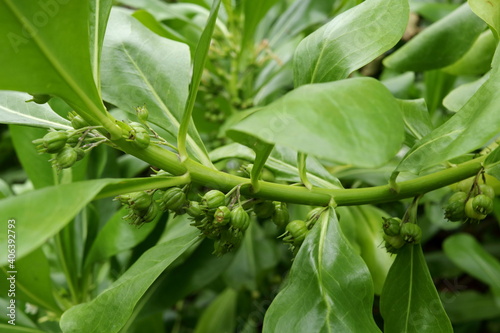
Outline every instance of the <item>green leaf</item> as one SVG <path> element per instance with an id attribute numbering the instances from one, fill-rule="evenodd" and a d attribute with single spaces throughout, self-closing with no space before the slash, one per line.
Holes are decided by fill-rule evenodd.
<path id="1" fill-rule="evenodd" d="M 384 332 L 388 333 L 395 332 L 420 332 L 430 332 L 434 333 L 439 332 L 453 332 L 450 321 L 444 310 L 432 280 L 420 245 L 406 245 L 399 250 L 397 256 L 390 270 L 385 283 L 380 302 L 380 310 L 384 320 Z"/>
<path id="2" fill-rule="evenodd" d="M 500 2 L 493 0 L 494 1 L 482 0 L 469 0 L 468 2 L 472 10 L 482 19 L 486 22 L 494 33 L 497 40 L 500 38 Z"/>
<path id="3" fill-rule="evenodd" d="M 16 237 L 20 240 L 16 245 L 16 257 L 18 260 L 43 244 L 72 220 L 81 209 L 94 198 L 95 195 L 107 184 L 116 181 L 108 179 L 97 180 L 47 187 L 20 195 L 7 198 L 0 200 L 0 221 L 1 227 L 7 230 L 7 222 L 12 219 L 16 221 L 15 225 Z M 0 233 L 0 243 L 6 244 L 7 240 L 7 233 Z M 6 265 L 7 261 L 6 257 L 0 258 L 0 266 Z M 47 200 L 51 200 L 49 205 Z"/>
<path id="4" fill-rule="evenodd" d="M 455 112 L 459 111 L 477 91 L 489 78 L 489 73 L 487 73 L 480 78 L 476 80 L 459 86 L 450 92 L 448 94 L 443 100 L 443 105 L 449 110 Z"/>
<path id="5" fill-rule="evenodd" d="M 0 67 L 2 74 L 0 78 L 0 89 L 10 90 L 25 91 L 32 93 L 57 95 L 62 98 L 75 109 L 96 123 L 100 122 L 106 125 L 115 126 L 108 117 L 92 76 L 91 59 L 89 51 L 89 29 L 90 11 L 88 2 L 73 1 L 62 4 L 55 2 L 34 2 L 27 0 L 14 1 L 10 0 L 2 0 L 0 4 L 0 44 L 5 46 L 0 56 Z"/>
<path id="6" fill-rule="evenodd" d="M 178 131 L 188 93 L 188 88 L 190 81 L 190 61 L 189 48 L 184 44 L 163 38 L 153 33 L 124 11 L 120 10 L 112 10 L 105 39 L 102 57 L 102 87 L 104 99 L 125 111 L 135 114 L 135 107 L 145 105 L 149 112 L 149 121 L 168 131 L 175 137 Z M 209 163 L 206 151 L 200 138 L 194 127 L 190 127 L 187 143 L 191 153 L 201 162 Z"/>
<path id="7" fill-rule="evenodd" d="M 403 120 L 399 105 L 387 89 L 379 82 L 370 78 L 356 78 L 328 83 L 306 85 L 292 91 L 275 102 L 250 115 L 229 129 L 227 134 L 238 142 L 245 143 L 248 136 L 256 137 L 265 142 L 283 145 L 302 152 L 332 161 L 366 167 L 373 167 L 382 165 L 394 156 L 400 148 L 404 138 Z"/>
<path id="8" fill-rule="evenodd" d="M 399 41 L 405 30 L 409 15 L 408 0 L 372 0 L 363 3 L 337 16 L 331 21 L 304 39 L 299 45 L 294 56 L 294 79 L 296 87 L 305 84 L 319 82 L 326 82 L 345 79 L 355 70 L 365 65 L 392 47 Z"/>
<path id="9" fill-rule="evenodd" d="M 100 63 L 103 42 L 107 23 L 113 2 L 112 0 L 93 0 L 89 2 L 90 4 L 90 22 L 89 26 L 91 62 L 94 80 L 100 91 L 100 86 L 101 82 L 100 77 Z"/>
<path id="10" fill-rule="evenodd" d="M 500 131 L 500 115 L 498 111 L 500 104 L 497 93 L 500 89 L 500 48 L 497 48 L 493 67 L 490 76 L 487 80 L 457 113 L 446 122 L 421 140 L 408 152 L 398 167 L 397 171 L 409 171 L 416 173 L 427 167 L 472 151 L 484 145 Z"/>
<path id="11" fill-rule="evenodd" d="M 0 91 L 0 122 L 6 124 L 14 124 L 23 125 L 46 128 L 62 129 L 66 130 L 72 128 L 69 121 L 61 117 L 51 109 L 48 104 L 37 104 L 33 102 L 25 102 L 31 98 L 31 96 L 25 93 L 10 91 Z"/>
<path id="12" fill-rule="evenodd" d="M 152 31 L 161 36 L 169 39 L 187 44 L 191 47 L 193 47 L 196 45 L 191 44 L 190 41 L 176 31 L 176 30 L 158 22 L 156 18 L 146 10 L 138 10 L 131 15 L 143 24 L 143 25 L 147 27 Z"/>
<path id="13" fill-rule="evenodd" d="M 54 298 L 53 292 L 55 292 L 50 275 L 50 270 L 49 263 L 42 249 L 39 248 L 23 258 L 16 261 L 13 269 L 8 265 L 1 268 L 2 286 L 6 282 L 10 282 L 6 278 L 11 275 L 8 271 L 18 271 L 15 275 L 16 293 L 16 300 L 23 300 L 31 303 L 53 312 L 58 313 L 62 313 Z M 20 243 L 22 240 L 18 238 L 17 239 Z M 2 290 L 9 290 L 7 288 Z"/>
<path id="14" fill-rule="evenodd" d="M 411 138 L 411 141 L 418 140 L 428 134 L 432 131 L 433 127 L 426 104 L 424 99 L 419 99 L 417 100 L 398 100 L 402 110 L 405 127 L 406 134 Z"/>
<path id="15" fill-rule="evenodd" d="M 38 329 L 25 327 L 19 326 L 18 325 L 14 326 L 10 324 L 0 324 L 0 328 L 1 332 L 6 333 L 42 333 L 47 332 Z"/>
<path id="16" fill-rule="evenodd" d="M 462 269 L 470 275 L 489 286 L 496 297 L 497 304 L 500 304 L 500 281 L 498 277 L 500 276 L 500 261 L 486 251 L 475 238 L 468 234 L 461 233 L 450 236 L 444 241 L 443 248 L 445 253 L 456 266 Z"/>
<path id="17" fill-rule="evenodd" d="M 497 306 L 492 295 L 490 294 L 483 294 L 473 290 L 462 290 L 458 289 L 458 290 L 441 294 L 442 301 L 447 313 L 454 324 L 459 323 L 483 320 L 497 318 L 500 316 L 500 307 Z M 455 285 L 454 283 L 453 287 L 466 288 L 466 285 Z"/>
<path id="18" fill-rule="evenodd" d="M 158 217 L 150 223 L 145 224 L 139 228 L 134 227 L 124 221 L 123 218 L 129 211 L 125 209 L 121 209 L 111 218 L 99 232 L 96 239 L 95 239 L 85 260 L 85 267 L 95 262 L 109 258 L 121 252 L 132 248 L 144 240 L 155 227 L 158 220 Z"/>
<path id="19" fill-rule="evenodd" d="M 203 71 L 206 63 L 210 46 L 218 15 L 221 0 L 214 0 L 212 6 L 208 20 L 195 50 L 193 60 L 193 68 L 192 77 L 189 88 L 189 94 L 185 109 L 183 113 L 178 132 L 178 149 L 181 161 L 184 161 L 188 156 L 186 149 L 186 143 L 188 128 L 194 126 L 192 118 L 192 114 Z"/>
<path id="20" fill-rule="evenodd" d="M 269 10 L 279 1 L 277 0 L 243 0 L 241 5 L 243 9 L 244 17 L 243 29 L 242 38 L 242 50 L 245 50 L 247 46 L 252 46 L 255 42 L 255 34 L 257 27 L 259 23 L 264 17 Z"/>
<path id="21" fill-rule="evenodd" d="M 197 229 L 185 223 L 185 219 L 181 218 L 168 223 L 167 236 L 160 244 L 156 245 L 143 254 L 122 276 L 90 302 L 74 306 L 63 314 L 60 325 L 64 333 L 78 332 L 111 333 L 119 332 L 133 312 L 134 308 L 149 287 L 170 264 L 199 240 Z"/>
<path id="22" fill-rule="evenodd" d="M 323 214 L 306 238 L 293 262 L 292 267 L 284 287 L 272 302 L 265 316 L 263 332 L 374 332 L 380 332 L 372 316 L 373 290 L 370 274 L 362 259 L 356 254 L 343 236 L 334 210 L 331 208 Z"/>
<path id="23" fill-rule="evenodd" d="M 203 313 L 199 319 L 195 328 L 194 333 L 211 333 L 215 332 L 220 333 L 233 333 L 236 326 L 236 304 L 238 293 L 232 289 L 227 288 L 213 301 Z"/>
<path id="24" fill-rule="evenodd" d="M 463 5 L 444 18 L 433 24 L 424 30 L 403 46 L 394 53 L 386 58 L 383 63 L 386 66 L 402 72 L 407 71 L 422 71 L 441 68 L 450 65 L 458 60 L 468 51 L 475 41 L 478 36 L 482 33 L 485 27 L 485 23 L 473 13 L 467 4 Z"/>
<path id="25" fill-rule="evenodd" d="M 20 162 L 22 167 L 28 176 L 33 185 L 36 189 L 48 186 L 54 185 L 55 178 L 54 175 L 55 174 L 50 162 L 51 156 L 50 154 L 39 154 L 36 149 L 36 145 L 31 142 L 42 137 L 48 132 L 43 129 L 24 126 L 10 125 L 9 128 L 16 153 L 16 155 Z"/>

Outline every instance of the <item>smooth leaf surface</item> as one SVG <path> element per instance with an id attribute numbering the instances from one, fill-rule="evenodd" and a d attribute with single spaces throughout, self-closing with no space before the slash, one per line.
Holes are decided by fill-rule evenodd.
<path id="1" fill-rule="evenodd" d="M 365 65 L 395 45 L 404 33 L 409 15 L 408 0 L 369 0 L 337 16 L 331 21 L 304 39 L 299 45 L 294 56 L 294 81 L 296 87 L 304 84 L 320 82 L 326 82 L 344 79 L 355 70 Z"/>
<path id="2" fill-rule="evenodd" d="M 469 5 L 474 12 L 487 23 L 492 30 L 496 36 L 497 40 L 500 38 L 500 3 L 496 0 L 468 0 Z"/>
<path id="3" fill-rule="evenodd" d="M 498 46 L 493 67 L 488 79 L 456 114 L 446 122 L 421 140 L 407 153 L 398 167 L 398 171 L 409 171 L 417 173 L 424 168 L 461 155 L 479 148 L 500 132 L 500 114 L 498 110 L 500 106 L 500 100 L 497 93 L 500 89 L 500 54 Z"/>
<path id="4" fill-rule="evenodd" d="M 417 100 L 398 100 L 402 110 L 405 127 L 405 129 L 407 136 L 411 137 L 411 141 L 418 140 L 430 133 L 433 129 L 433 125 L 431 121 L 429 113 L 424 99 L 419 99 Z"/>
<path id="5" fill-rule="evenodd" d="M 380 332 L 372 317 L 373 286 L 369 272 L 363 261 L 353 250 L 342 234 L 335 211 L 331 208 L 323 214 L 306 238 L 294 260 L 292 267 L 284 287 L 273 301 L 264 318 L 263 333 L 282 332 Z"/>
<path id="6" fill-rule="evenodd" d="M 416 332 L 420 333 L 425 332 L 433 333 L 440 332 L 454 332 L 450 322 L 445 312 L 431 277 L 420 245 L 405 245 L 399 251 L 386 279 L 380 302 L 380 308 L 384 321 L 384 333 Z"/>
<path id="7" fill-rule="evenodd" d="M 20 326 L 15 326 L 8 324 L 0 324 L 0 330 L 4 333 L 41 333 L 46 332 L 35 328 L 24 327 Z"/>
<path id="8" fill-rule="evenodd" d="M 279 144 L 315 156 L 337 162 L 364 167 L 373 167 L 382 165 L 395 155 L 401 146 L 404 138 L 403 119 L 399 105 L 387 89 L 379 82 L 370 78 L 355 78 L 335 82 L 306 85 L 292 91 L 275 102 L 250 115 L 229 129 L 227 135 L 239 142 L 244 143 L 248 141 L 248 136 L 256 137 L 265 142 Z"/>
<path id="9" fill-rule="evenodd" d="M 211 333 L 215 332 L 220 333 L 233 333 L 236 326 L 236 309 L 238 293 L 234 289 L 227 288 L 208 306 L 201 316 L 195 328 L 194 333 Z"/>
<path id="10" fill-rule="evenodd" d="M 99 191 L 107 184 L 113 181 L 108 179 L 97 180 L 47 187 L 20 195 L 6 198 L 0 201 L 0 225 L 6 230 L 8 220 L 14 219 L 16 227 L 15 230 L 19 240 L 16 244 L 16 249 L 17 259 L 21 258 L 43 244 L 52 236 L 65 226 L 86 204 L 90 202 Z M 0 243 L 6 244 L 7 233 L 0 233 Z M 0 266 L 7 264 L 6 257 L 0 258 Z M 48 205 L 48 197 L 51 201 Z"/>
<path id="11" fill-rule="evenodd" d="M 37 104 L 33 102 L 25 102 L 33 97 L 26 93 L 11 91 L 0 91 L 0 122 L 4 124 L 14 124 L 38 127 L 58 129 L 64 129 L 64 130 L 72 128 L 69 121 L 61 117 L 51 109 L 48 104 Z"/>
<path id="12" fill-rule="evenodd" d="M 180 218 L 175 222 L 170 222 L 167 228 L 167 236 L 162 242 L 145 252 L 122 276 L 90 302 L 75 306 L 64 313 L 61 319 L 61 327 L 64 333 L 76 332 L 111 333 L 119 332 L 133 312 L 135 306 L 150 286 L 163 271 L 176 259 L 199 240 L 198 235 L 199 231 L 186 223 L 184 219 Z"/>
<path id="13" fill-rule="evenodd" d="M 94 0 L 90 1 L 89 0 L 90 8 L 89 32 L 91 61 L 94 80 L 100 88 L 100 63 L 103 40 L 105 35 L 106 27 L 113 2 L 112 0 Z"/>
<path id="14" fill-rule="evenodd" d="M 460 59 L 469 49 L 473 44 L 478 36 L 482 33 L 485 27 L 484 22 L 473 13 L 467 4 L 464 4 L 449 15 L 425 29 L 411 40 L 391 55 L 386 58 L 383 63 L 388 67 L 402 72 L 407 71 L 422 71 L 440 68 L 450 65 Z"/>
<path id="15" fill-rule="evenodd" d="M 276 146 L 267 161 L 265 167 L 272 171 L 276 179 L 292 182 L 299 182 L 296 154 L 292 149 L 280 146 Z M 307 176 L 313 185 L 326 188 L 342 188 L 340 181 L 329 173 L 315 158 L 308 156 L 307 162 L 308 170 Z M 255 153 L 252 149 L 237 143 L 232 143 L 210 151 L 210 157 L 213 163 L 218 161 L 235 157 L 239 158 L 252 163 L 255 159 Z"/>
<path id="16" fill-rule="evenodd" d="M 91 60 L 89 49 L 89 26 L 90 12 L 88 3 L 80 1 L 68 1 L 63 4 L 57 2 L 34 2 L 27 0 L 14 1 L 10 0 L 2 0 L 0 4 L 0 44 L 5 46 L 0 55 L 0 68 L 2 72 L 0 79 L 0 89 L 52 94 L 62 98 L 76 109 L 95 120 L 96 116 L 90 115 L 89 110 L 94 114 L 103 119 L 107 119 L 104 108 L 92 75 Z"/>
<path id="17" fill-rule="evenodd" d="M 489 72 L 480 78 L 474 81 L 461 85 L 450 92 L 448 94 L 443 100 L 443 105 L 449 110 L 455 112 L 459 111 L 467 102 L 477 91 L 489 78 Z"/>
<path id="18" fill-rule="evenodd" d="M 188 94 L 188 89 L 191 74 L 189 49 L 187 45 L 160 37 L 142 25 L 125 11 L 119 10 L 112 10 L 105 39 L 102 57 L 102 87 L 104 99 L 115 105 L 124 111 L 135 114 L 135 107 L 145 105 L 149 112 L 149 121 L 166 130 L 176 137 L 180 124 Z M 202 141 L 192 125 L 188 131 L 187 144 L 190 152 L 199 160 L 203 162 L 208 160 Z"/>
<path id="19" fill-rule="evenodd" d="M 500 261 L 486 251 L 476 239 L 470 235 L 462 233 L 451 236 L 446 239 L 443 245 L 445 254 L 452 260 L 455 265 L 459 267 L 472 276 L 488 285 L 497 297 L 500 297 L 500 282 L 499 278 L 500 274 Z"/>

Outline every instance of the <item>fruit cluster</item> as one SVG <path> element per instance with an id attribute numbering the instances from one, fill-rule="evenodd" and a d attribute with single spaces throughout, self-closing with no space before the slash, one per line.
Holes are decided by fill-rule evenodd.
<path id="1" fill-rule="evenodd" d="M 478 184 L 477 177 L 460 181 L 456 187 L 456 192 L 449 198 L 447 206 L 445 208 L 445 216 L 449 221 L 454 222 L 462 221 L 477 222 L 486 218 L 487 215 L 493 211 L 493 199 L 495 195 L 494 189 L 490 186 L 485 184 Z"/>
<path id="2" fill-rule="evenodd" d="M 407 243 L 416 244 L 420 244 L 422 237 L 422 231 L 420 227 L 415 223 L 407 222 L 403 223 L 401 219 L 396 217 L 392 217 L 390 218 L 383 218 L 382 226 L 384 233 L 383 237 L 385 242 L 385 247 L 388 252 L 394 254 L 402 247 Z"/>

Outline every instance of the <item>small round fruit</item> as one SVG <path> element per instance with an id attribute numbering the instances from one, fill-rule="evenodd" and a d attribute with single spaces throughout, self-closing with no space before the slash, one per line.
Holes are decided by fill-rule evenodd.
<path id="1" fill-rule="evenodd" d="M 144 223 L 148 223 L 154 220 L 159 213 L 159 208 L 158 204 L 154 201 L 149 206 L 145 214 L 142 218 L 142 220 Z"/>
<path id="2" fill-rule="evenodd" d="M 308 229 L 305 222 L 302 220 L 294 220 L 287 224 L 286 229 L 292 237 L 293 239 L 293 244 L 297 246 L 301 244 L 305 239 L 306 236 L 308 232 Z"/>
<path id="3" fill-rule="evenodd" d="M 212 190 L 208 192 L 202 197 L 202 205 L 206 208 L 210 210 L 215 209 L 220 206 L 224 206 L 225 205 L 225 201 L 226 199 L 224 193 L 221 192 L 217 190 Z"/>
<path id="4" fill-rule="evenodd" d="M 148 209 L 151 205 L 153 201 L 152 198 L 148 193 L 144 192 L 135 192 L 130 194 L 130 198 L 128 201 L 132 209 L 133 209 L 140 212 L 148 210 Z"/>
<path id="5" fill-rule="evenodd" d="M 482 184 L 478 187 L 480 188 L 480 192 L 485 195 L 491 198 L 492 200 L 495 196 L 495 190 L 491 186 L 484 184 Z"/>
<path id="6" fill-rule="evenodd" d="M 231 213 L 230 209 L 226 206 L 219 206 L 215 212 L 214 215 L 214 223 L 221 225 L 225 225 L 229 222 L 231 217 Z"/>
<path id="7" fill-rule="evenodd" d="M 390 236 L 386 234 L 385 233 L 383 237 L 385 242 L 385 247 L 387 251 L 387 252 L 395 254 L 399 248 L 400 249 L 405 243 L 403 237 L 399 235 L 395 236 Z"/>
<path id="8" fill-rule="evenodd" d="M 146 123 L 148 119 L 149 113 L 145 105 L 143 106 L 137 107 L 136 110 L 137 115 L 141 122 Z"/>
<path id="9" fill-rule="evenodd" d="M 400 234 L 401 224 L 401 219 L 400 219 L 396 217 L 392 217 L 390 218 L 383 218 L 382 217 L 383 221 L 382 225 L 384 233 L 389 236 L 396 236 Z"/>
<path id="10" fill-rule="evenodd" d="M 416 224 L 412 223 L 404 223 L 401 227 L 400 233 L 402 237 L 407 243 L 411 243 L 418 244 L 421 242 L 422 236 L 422 231 L 420 227 Z"/>
<path id="11" fill-rule="evenodd" d="M 230 220 L 231 226 L 242 231 L 246 230 L 248 228 L 250 219 L 248 213 L 240 206 L 237 207 L 231 211 L 230 216 Z"/>
<path id="12" fill-rule="evenodd" d="M 65 146 L 57 155 L 54 161 L 54 164 L 56 168 L 61 169 L 69 168 L 75 164 L 77 160 L 78 156 L 76 151 L 72 148 L 68 146 Z"/>
<path id="13" fill-rule="evenodd" d="M 461 202 L 462 201 L 454 201 L 450 203 L 445 207 L 445 214 L 444 214 L 446 219 L 453 222 L 457 222 L 462 220 L 466 217 L 465 212 L 465 201 Z M 462 193 L 466 194 L 463 192 L 456 192 L 458 193 Z"/>
<path id="14" fill-rule="evenodd" d="M 160 202 L 160 208 L 163 210 L 179 211 L 186 203 L 186 196 L 183 190 L 177 187 L 173 187 L 166 190 L 163 195 Z"/>
<path id="15" fill-rule="evenodd" d="M 482 214 L 476 211 L 473 206 L 473 202 L 474 198 L 470 198 L 466 203 L 465 208 L 465 213 L 467 217 L 473 220 L 482 220 L 487 216 L 484 214 Z"/>
<path id="16" fill-rule="evenodd" d="M 64 131 L 54 131 L 46 134 L 42 139 L 42 146 L 40 151 L 52 154 L 60 152 L 65 146 L 68 139 L 68 133 Z"/>
<path id="17" fill-rule="evenodd" d="M 79 129 L 84 128 L 89 126 L 89 124 L 79 115 L 75 112 L 73 111 L 68 114 L 68 117 L 71 122 L 72 127 L 75 129 Z"/>
<path id="18" fill-rule="evenodd" d="M 468 193 L 472 187 L 474 182 L 474 178 L 473 177 L 471 178 L 465 179 L 461 181 L 457 184 L 457 190 L 459 191 Z"/>
<path id="19" fill-rule="evenodd" d="M 306 216 L 306 221 L 315 221 L 319 218 L 321 214 L 325 209 L 324 207 L 317 207 L 311 210 L 310 210 Z"/>
<path id="20" fill-rule="evenodd" d="M 141 149 L 144 149 L 148 147 L 150 143 L 150 137 L 148 131 L 140 124 L 136 122 L 133 122 L 129 125 L 133 128 L 134 132 L 131 138 L 136 146 Z"/>
<path id="21" fill-rule="evenodd" d="M 48 102 L 51 98 L 51 96 L 47 94 L 30 94 L 32 95 L 32 99 L 25 102 L 34 102 L 38 104 L 44 104 Z"/>
<path id="22" fill-rule="evenodd" d="M 284 227 L 289 221 L 289 214 L 288 209 L 286 203 L 278 202 L 280 201 L 277 201 L 273 202 L 275 208 L 272 216 L 272 220 L 275 225 L 280 228 Z"/>
<path id="23" fill-rule="evenodd" d="M 269 201 L 265 201 L 257 203 L 256 203 L 253 208 L 254 212 L 258 218 L 265 219 L 272 217 L 273 213 L 274 213 L 275 207 L 273 203 Z"/>
<path id="24" fill-rule="evenodd" d="M 189 207 L 187 209 L 187 214 L 194 218 L 196 218 L 202 215 L 203 213 L 200 203 L 197 201 L 192 201 L 189 203 Z"/>
<path id="25" fill-rule="evenodd" d="M 493 201 L 490 197 L 485 194 L 480 194 L 478 195 L 472 199 L 472 206 L 475 212 L 486 215 L 492 212 L 493 210 Z"/>

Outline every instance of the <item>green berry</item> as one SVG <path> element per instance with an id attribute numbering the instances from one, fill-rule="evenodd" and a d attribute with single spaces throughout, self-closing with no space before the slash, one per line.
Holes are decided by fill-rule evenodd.
<path id="1" fill-rule="evenodd" d="M 34 143 L 41 144 L 36 148 L 41 152 L 43 152 L 52 154 L 60 152 L 65 146 L 68 139 L 68 133 L 63 131 L 53 131 L 46 134 L 43 138 L 39 140 L 35 140 Z"/>
<path id="2" fill-rule="evenodd" d="M 138 148 L 143 149 L 147 148 L 149 146 L 150 142 L 150 137 L 148 132 L 141 124 L 136 122 L 133 122 L 129 124 L 131 126 L 133 130 L 130 139 Z"/>
<path id="3" fill-rule="evenodd" d="M 473 198 L 472 202 L 472 206 L 475 212 L 486 215 L 492 212 L 493 210 L 493 202 L 492 198 L 491 198 L 485 194 L 480 194 Z"/>
<path id="4" fill-rule="evenodd" d="M 151 205 L 149 205 L 145 214 L 142 218 L 142 220 L 145 224 L 146 223 L 153 221 L 159 213 L 160 212 L 158 204 L 154 201 L 152 201 Z"/>
<path id="5" fill-rule="evenodd" d="M 422 236 L 422 231 L 420 227 L 416 224 L 412 223 L 404 223 L 401 227 L 400 233 L 405 242 L 410 243 L 418 244 L 421 242 Z"/>
<path id="6" fill-rule="evenodd" d="M 44 104 L 48 102 L 51 98 L 51 96 L 47 94 L 31 94 L 33 98 L 30 100 L 25 101 L 28 102 L 34 102 L 38 104 Z"/>
<path id="7" fill-rule="evenodd" d="M 237 207 L 231 211 L 230 216 L 230 220 L 231 226 L 235 228 L 236 229 L 243 231 L 247 229 L 249 225 L 249 221 L 250 219 L 248 213 L 240 206 Z"/>
<path id="8" fill-rule="evenodd" d="M 147 106 L 141 106 L 136 108 L 136 112 L 138 117 L 141 122 L 146 123 L 148 119 L 149 113 L 146 107 Z"/>
<path id="9" fill-rule="evenodd" d="M 275 201 L 274 203 L 273 201 L 274 207 L 274 212 L 272 216 L 272 220 L 275 225 L 280 228 L 284 227 L 289 221 L 289 214 L 288 209 L 286 203 Z"/>
<path id="10" fill-rule="evenodd" d="M 392 217 L 390 218 L 381 218 L 383 219 L 383 223 L 382 224 L 384 233 L 389 236 L 396 236 L 400 234 L 401 224 L 401 219 L 400 219 L 396 217 Z"/>
<path id="11" fill-rule="evenodd" d="M 397 250 L 401 248 L 405 243 L 404 238 L 399 235 L 394 236 L 390 236 L 386 234 L 385 233 L 383 237 L 385 242 L 385 247 L 388 253 L 393 253 L 393 254 L 397 253 Z"/>
<path id="12" fill-rule="evenodd" d="M 188 215 L 189 215 L 194 218 L 200 217 L 203 213 L 200 203 L 196 201 L 191 201 L 186 211 Z"/>
<path id="13" fill-rule="evenodd" d="M 473 220 L 478 220 L 476 221 L 483 220 L 486 216 L 486 214 L 483 214 L 475 210 L 473 204 L 474 198 L 470 198 L 466 203 L 465 208 L 465 213 L 467 217 Z"/>
<path id="14" fill-rule="evenodd" d="M 265 202 L 260 202 L 255 204 L 253 210 L 257 217 L 262 219 L 266 219 L 272 217 L 273 213 L 274 213 L 275 207 L 273 203 L 269 201 L 263 201 Z"/>
<path id="15" fill-rule="evenodd" d="M 78 156 L 77 152 L 72 148 L 68 146 L 65 146 L 56 156 L 53 162 L 55 167 L 60 170 L 61 169 L 69 168 L 75 164 L 73 163 L 76 163 Z"/>
<path id="16" fill-rule="evenodd" d="M 129 195 L 129 198 L 128 203 L 130 204 L 131 208 L 137 211 L 144 211 L 148 209 L 151 205 L 153 201 L 151 195 L 145 192 L 134 192 Z"/>
<path id="17" fill-rule="evenodd" d="M 160 208 L 165 211 L 166 210 L 170 210 L 176 212 L 182 209 L 186 202 L 186 196 L 183 190 L 177 187 L 173 187 L 166 190 L 163 194 L 160 200 Z"/>
<path id="18" fill-rule="evenodd" d="M 219 206 L 215 212 L 214 215 L 214 223 L 221 225 L 226 225 L 230 220 L 231 216 L 231 212 L 229 208 L 225 206 Z"/>
<path id="19" fill-rule="evenodd" d="M 226 199 L 224 193 L 221 192 L 217 190 L 212 190 L 208 192 L 202 197 L 202 204 L 206 209 L 210 210 L 218 208 L 219 206 L 223 206 L 225 205 L 225 201 Z"/>
<path id="20" fill-rule="evenodd" d="M 292 241 L 295 246 L 299 246 L 304 241 L 306 236 L 308 232 L 308 229 L 305 222 L 302 220 L 294 220 L 287 224 L 286 229 L 286 230 L 290 235 L 292 239 Z"/>
<path id="21" fill-rule="evenodd" d="M 474 179 L 473 177 L 471 178 L 465 179 L 461 181 L 457 184 L 457 190 L 459 191 L 468 193 L 472 187 L 474 183 Z"/>
<path id="22" fill-rule="evenodd" d="M 455 201 L 448 204 L 445 208 L 445 218 L 453 222 L 457 222 L 462 220 L 466 217 L 465 212 L 465 199 L 463 202 L 459 201 Z M 462 193 L 466 194 L 463 192 L 456 192 L 458 193 Z"/>
<path id="23" fill-rule="evenodd" d="M 495 196 L 495 190 L 491 186 L 484 184 L 482 184 L 479 186 L 481 194 L 483 194 L 491 198 L 492 200 Z"/>
<path id="24" fill-rule="evenodd" d="M 84 128 L 90 126 L 81 116 L 76 113 L 76 112 L 73 111 L 68 114 L 69 121 L 70 119 L 71 124 L 74 129 L 79 129 Z"/>

